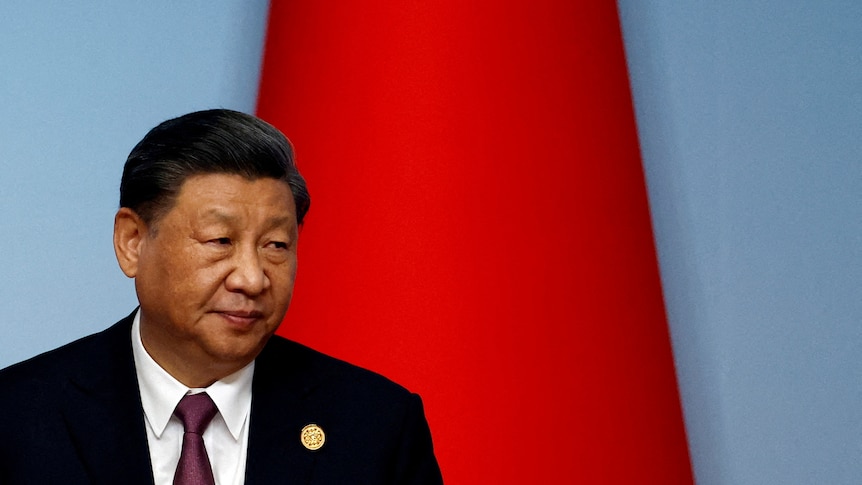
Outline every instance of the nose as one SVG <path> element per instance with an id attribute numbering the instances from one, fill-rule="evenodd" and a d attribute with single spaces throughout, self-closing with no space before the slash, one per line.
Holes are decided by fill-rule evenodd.
<path id="1" fill-rule="evenodd" d="M 225 281 L 226 289 L 233 292 L 240 292 L 250 296 L 255 296 L 260 294 L 270 287 L 270 281 L 264 270 L 261 260 L 261 256 L 256 247 L 243 247 L 237 249 L 234 255 L 232 268 Z"/>

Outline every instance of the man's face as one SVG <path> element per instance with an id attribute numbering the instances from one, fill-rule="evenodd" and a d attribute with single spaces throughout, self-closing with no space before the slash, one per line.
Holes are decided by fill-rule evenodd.
<path id="1" fill-rule="evenodd" d="M 155 223 L 156 228 L 146 228 L 128 243 L 138 258 L 127 266 L 121 261 L 124 272 L 134 278 L 141 309 L 141 331 L 145 348 L 158 363 L 186 385 L 203 386 L 240 368 L 255 358 L 282 320 L 290 302 L 296 273 L 297 229 L 295 206 L 289 186 L 281 180 L 266 178 L 250 181 L 239 175 L 208 174 L 191 177 L 183 184 L 173 207 Z"/>

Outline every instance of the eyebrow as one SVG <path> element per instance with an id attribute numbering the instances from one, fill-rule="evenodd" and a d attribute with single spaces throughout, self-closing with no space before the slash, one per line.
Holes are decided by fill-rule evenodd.
<path id="1" fill-rule="evenodd" d="M 202 213 L 202 218 L 212 218 L 218 221 L 218 222 L 229 223 L 235 222 L 239 217 L 228 213 L 227 213 L 217 208 L 211 208 Z M 286 225 L 295 224 L 295 217 L 288 215 L 286 216 L 281 216 L 271 217 L 265 220 L 267 227 L 276 227 Z"/>

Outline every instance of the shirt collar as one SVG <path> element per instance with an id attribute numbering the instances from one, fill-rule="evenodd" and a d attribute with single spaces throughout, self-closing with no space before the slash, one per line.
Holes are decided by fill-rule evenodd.
<path id="1" fill-rule="evenodd" d="M 217 407 L 231 434 L 235 439 L 239 439 L 240 432 L 247 421 L 251 405 L 251 389 L 254 367 L 254 361 L 236 372 L 214 383 L 206 388 L 190 389 L 178 381 L 166 371 L 148 354 L 143 345 L 140 334 L 140 308 L 135 315 L 132 327 L 132 347 L 144 414 L 155 436 L 160 438 L 166 427 L 179 401 L 188 393 L 207 392 Z"/>

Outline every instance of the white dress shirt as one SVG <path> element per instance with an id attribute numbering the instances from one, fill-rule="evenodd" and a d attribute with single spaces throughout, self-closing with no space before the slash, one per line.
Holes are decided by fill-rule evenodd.
<path id="1" fill-rule="evenodd" d="M 171 485 L 181 452 L 183 432 L 183 426 L 173 412 L 182 397 L 188 393 L 207 392 L 218 408 L 218 412 L 204 433 L 203 438 L 217 485 L 243 485 L 246 465 L 251 401 L 251 388 L 254 366 L 254 362 L 205 388 L 189 389 L 173 377 L 153 360 L 143 346 L 140 334 L 140 310 L 137 311 L 132 328 L 132 348 L 145 419 L 151 462 L 156 485 Z"/>

